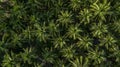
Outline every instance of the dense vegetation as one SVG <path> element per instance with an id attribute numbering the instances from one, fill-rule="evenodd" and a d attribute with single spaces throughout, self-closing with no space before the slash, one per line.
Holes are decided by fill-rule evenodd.
<path id="1" fill-rule="evenodd" d="M 120 0 L 0 0 L 0 66 L 3 67 L 120 67 Z"/>

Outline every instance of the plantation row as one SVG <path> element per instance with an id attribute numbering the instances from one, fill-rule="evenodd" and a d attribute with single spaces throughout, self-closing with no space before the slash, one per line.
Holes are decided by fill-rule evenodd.
<path id="1" fill-rule="evenodd" d="M 3 67 L 119 67 L 120 65 L 120 0 L 0 0 L 0 54 L 0 66 Z"/>

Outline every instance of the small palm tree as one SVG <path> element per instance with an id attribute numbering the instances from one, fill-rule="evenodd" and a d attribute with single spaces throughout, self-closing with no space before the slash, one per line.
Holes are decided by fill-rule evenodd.
<path id="1" fill-rule="evenodd" d="M 107 29 L 109 28 L 101 22 L 98 23 L 93 23 L 92 27 L 91 28 L 93 36 L 98 37 L 99 38 L 103 36 L 103 34 L 107 33 L 109 31 Z"/>
<path id="2" fill-rule="evenodd" d="M 72 61 L 70 60 L 71 63 L 73 67 L 88 67 L 89 63 L 88 58 L 83 58 L 85 57 L 82 56 L 78 57 L 74 60 Z"/>
<path id="3" fill-rule="evenodd" d="M 69 38 L 73 38 L 74 40 L 79 38 L 81 35 L 79 34 L 83 31 L 81 30 L 83 29 L 79 28 L 79 24 L 77 25 L 78 24 L 74 25 L 71 25 L 69 29 L 68 27 L 68 32 L 66 34 Z"/>
<path id="4" fill-rule="evenodd" d="M 106 20 L 105 17 L 108 13 L 109 15 L 110 3 L 106 1 L 108 0 L 101 0 L 103 1 L 102 4 L 99 0 L 95 0 L 97 1 L 93 3 L 90 7 L 91 7 L 91 11 L 93 11 L 95 16 L 96 17 L 97 17 L 104 21 Z"/>
<path id="5" fill-rule="evenodd" d="M 68 11 L 61 11 L 60 13 L 62 14 L 58 15 L 58 20 L 57 20 L 59 23 L 60 24 L 63 26 L 67 27 L 69 24 L 70 23 L 73 21 L 72 18 L 72 13 Z"/>

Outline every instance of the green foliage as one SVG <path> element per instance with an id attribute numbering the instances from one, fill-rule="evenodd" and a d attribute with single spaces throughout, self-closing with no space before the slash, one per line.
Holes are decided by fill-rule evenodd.
<path id="1" fill-rule="evenodd" d="M 0 67 L 120 67 L 120 1 L 118 0 L 0 0 L 0 54 Z"/>

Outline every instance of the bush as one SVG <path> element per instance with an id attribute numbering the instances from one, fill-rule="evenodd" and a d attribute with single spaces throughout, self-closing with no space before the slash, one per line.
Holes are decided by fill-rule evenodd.
<path id="1" fill-rule="evenodd" d="M 119 67 L 120 65 L 120 11 L 120 1 L 118 0 L 1 0 L 0 3 L 0 15 L 1 13 L 0 20 L 0 63 L 1 67 Z"/>

